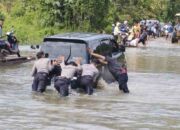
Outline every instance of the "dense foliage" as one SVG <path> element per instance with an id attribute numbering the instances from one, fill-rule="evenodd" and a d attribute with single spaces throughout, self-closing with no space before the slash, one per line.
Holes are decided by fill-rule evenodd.
<path id="1" fill-rule="evenodd" d="M 180 4 L 179 0 L 0 0 L 0 19 L 4 19 L 4 25 L 3 32 L 10 30 L 13 25 L 17 36 L 22 43 L 36 43 L 41 41 L 44 36 L 58 33 L 62 32 L 77 31 L 85 31 L 98 32 L 104 30 L 107 32 L 111 32 L 111 24 L 118 20 L 121 21 L 127 20 L 132 24 L 134 20 L 149 19 L 153 18 L 162 21 L 169 20 L 167 21 L 173 20 L 175 13 L 180 12 Z"/>

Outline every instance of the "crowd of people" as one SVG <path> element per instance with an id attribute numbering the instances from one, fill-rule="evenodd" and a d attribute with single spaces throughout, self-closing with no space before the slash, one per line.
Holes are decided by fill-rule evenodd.
<path id="1" fill-rule="evenodd" d="M 133 26 L 131 28 L 128 24 L 128 21 L 124 21 L 123 23 L 117 22 L 115 23 L 117 24 L 112 24 L 112 33 L 117 43 L 122 44 L 123 44 L 126 46 L 131 46 L 138 47 L 141 42 L 145 47 L 147 43 L 147 41 L 150 37 L 154 38 L 162 36 L 165 36 L 166 38 L 167 39 L 172 37 L 174 29 L 175 29 L 172 24 L 171 22 L 163 24 L 161 23 L 157 20 L 143 20 L 139 22 L 134 22 Z"/>
<path id="2" fill-rule="evenodd" d="M 138 46 L 138 44 L 142 42 L 144 46 L 145 44 L 146 46 L 147 34 L 148 36 L 147 29 L 144 25 L 145 24 L 141 24 L 137 22 L 135 22 L 133 26 L 131 27 L 133 28 L 130 28 L 127 21 L 124 21 L 124 23 L 116 22 L 116 25 L 113 24 L 113 28 L 112 33 L 113 34 L 115 39 L 117 43 L 122 44 L 124 44 L 126 46 Z"/>
<path id="3" fill-rule="evenodd" d="M 180 30 L 180 29 L 177 28 L 180 28 L 175 26 L 177 25 L 173 26 L 171 22 L 169 22 L 164 24 L 163 25 L 163 26 L 161 30 L 162 32 L 162 36 L 163 34 L 166 38 L 166 40 L 172 39 L 172 38 L 175 33 L 173 32 L 176 32 L 178 30 Z M 178 26 L 179 26 L 179 25 L 178 24 Z"/>
<path id="4" fill-rule="evenodd" d="M 87 49 L 88 52 L 91 57 L 90 63 L 86 64 L 81 64 L 82 58 L 80 57 L 77 58 L 73 61 L 69 61 L 71 62 L 66 61 L 64 56 L 63 55 L 54 60 L 50 60 L 48 57 L 48 54 L 46 54 L 42 51 L 38 52 L 36 56 L 37 56 L 37 61 L 35 61 L 32 71 L 32 75 L 34 78 L 32 85 L 32 91 L 42 93 L 46 91 L 47 86 L 51 85 L 51 83 L 54 83 L 54 87 L 57 92 L 58 92 L 60 96 L 68 96 L 70 92 L 69 93 L 70 88 L 73 91 L 83 92 L 91 96 L 94 92 L 94 90 L 99 79 L 99 71 L 97 67 L 97 66 L 107 64 L 108 68 L 110 72 L 118 83 L 119 83 L 119 90 L 124 92 L 125 93 L 129 93 L 129 90 L 127 84 L 128 80 L 127 67 L 122 63 L 117 61 L 117 59 L 112 58 L 110 53 L 107 53 L 104 55 L 93 52 L 91 49 Z"/>

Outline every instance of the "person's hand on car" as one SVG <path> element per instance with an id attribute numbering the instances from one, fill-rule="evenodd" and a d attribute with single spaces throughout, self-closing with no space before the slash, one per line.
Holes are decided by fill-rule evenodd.
<path id="1" fill-rule="evenodd" d="M 94 52 L 93 51 L 91 48 L 87 48 L 87 52 L 88 51 L 90 55 Z"/>

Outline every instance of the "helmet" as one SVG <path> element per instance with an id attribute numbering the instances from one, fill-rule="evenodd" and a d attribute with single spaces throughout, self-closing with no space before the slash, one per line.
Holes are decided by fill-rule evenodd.
<path id="1" fill-rule="evenodd" d="M 117 21 L 116 26 L 120 26 L 120 24 L 122 23 L 118 22 Z"/>
<path id="2" fill-rule="evenodd" d="M 6 35 L 9 35 L 7 36 L 11 35 L 11 32 L 7 32 Z"/>
<path id="3" fill-rule="evenodd" d="M 129 21 L 124 21 L 124 24 L 127 24 L 128 22 Z"/>

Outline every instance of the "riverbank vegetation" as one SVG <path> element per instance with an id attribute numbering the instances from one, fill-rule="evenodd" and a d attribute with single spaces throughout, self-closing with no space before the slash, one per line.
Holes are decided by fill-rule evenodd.
<path id="1" fill-rule="evenodd" d="M 41 42 L 44 36 L 51 35 L 58 33 L 74 31 L 83 31 L 98 32 L 104 30 L 109 33 L 111 32 L 111 26 L 116 20 L 121 21 L 128 20 L 131 25 L 134 20 L 151 19 L 157 19 L 161 21 L 173 21 L 175 13 L 180 12 L 180 5 L 179 0 L 7 0 L 0 0 L 0 19 L 4 19 L 3 31 L 4 33 L 14 28 L 17 37 L 21 43 L 28 44 L 37 43 Z"/>

